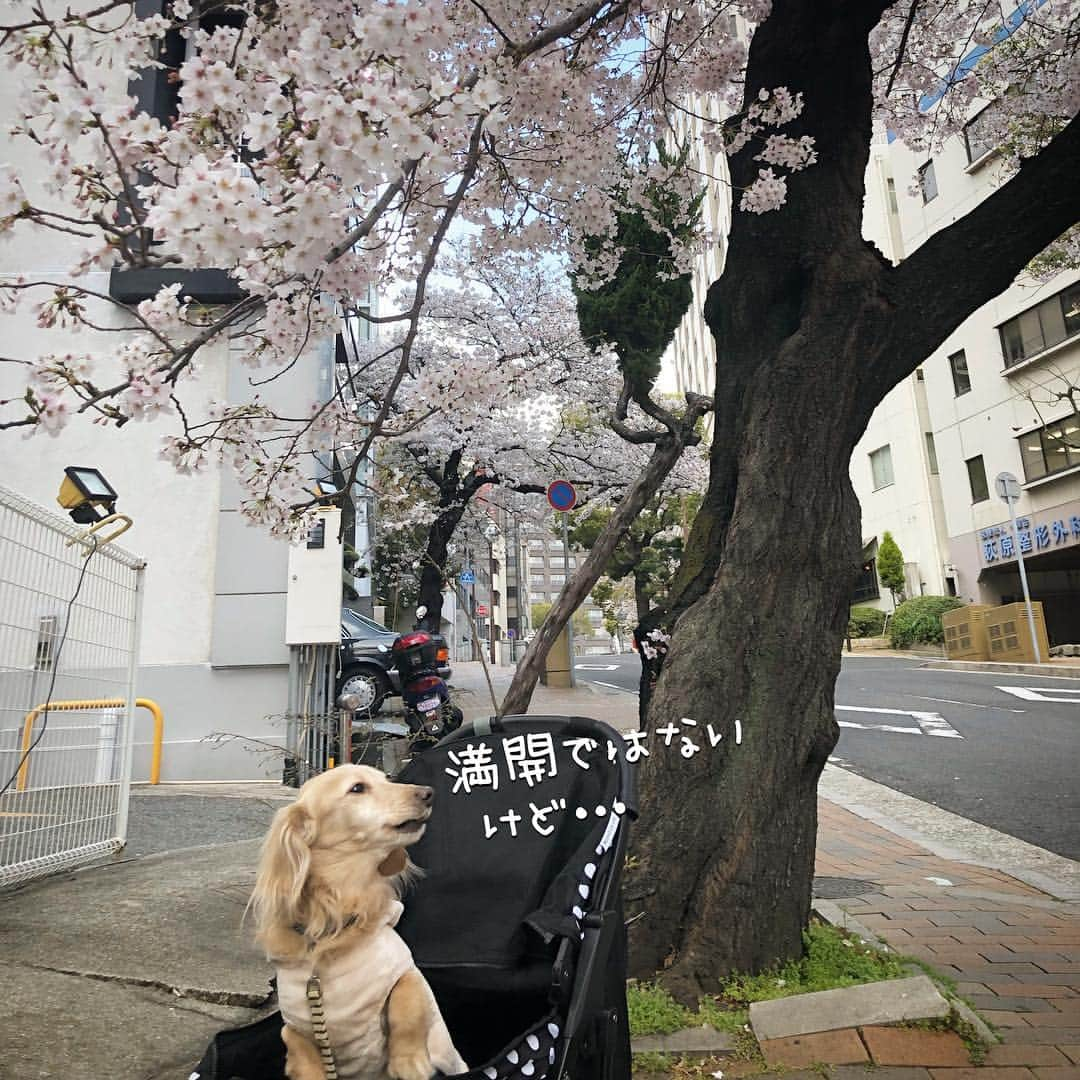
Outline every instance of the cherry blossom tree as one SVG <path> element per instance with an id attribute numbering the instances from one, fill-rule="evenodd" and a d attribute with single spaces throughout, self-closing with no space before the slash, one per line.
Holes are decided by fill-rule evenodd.
<path id="1" fill-rule="evenodd" d="M 1076 221 L 1077 0 L 1025 0 L 1016 11 L 978 0 L 726 0 L 690 7 L 653 0 L 586 0 L 578 5 L 358 0 L 239 0 L 229 24 L 202 24 L 190 0 L 173 0 L 149 17 L 131 0 L 43 0 L 5 8 L 0 43 L 20 105 L 8 140 L 38 153 L 40 175 L 0 173 L 0 230 L 78 243 L 67 273 L 3 282 L 3 304 L 28 311 L 57 344 L 38 355 L 3 358 L 26 371 L 26 391 L 3 403 L 2 427 L 53 433 L 79 415 L 111 425 L 156 417 L 172 425 L 164 451 L 181 468 L 194 470 L 214 452 L 232 460 L 249 490 L 247 513 L 282 529 L 305 500 L 302 455 L 319 446 L 352 444 L 361 462 L 377 440 L 408 436 L 395 422 L 398 393 L 418 373 L 421 320 L 452 226 L 469 230 L 476 262 L 495 252 L 541 253 L 583 284 L 608 278 L 619 264 L 618 209 L 629 204 L 651 213 L 646 190 L 656 183 L 691 207 L 702 178 L 653 154 L 654 142 L 676 137 L 679 112 L 694 114 L 708 148 L 726 152 L 734 208 L 725 270 L 704 306 L 718 354 L 710 481 L 666 609 L 650 616 L 670 646 L 646 714 L 652 729 L 700 716 L 729 736 L 737 719 L 744 734 L 688 759 L 656 751 L 644 761 L 637 859 L 626 883 L 635 965 L 688 992 L 714 987 L 718 972 L 755 969 L 799 951 L 811 893 L 818 775 L 838 735 L 831 707 L 850 584 L 858 559 L 858 510 L 846 471 L 851 450 L 882 395 Z M 875 122 L 916 147 L 935 148 L 957 133 L 977 102 L 993 103 L 1012 119 L 997 191 L 892 267 L 861 236 L 864 175 Z M 357 435 L 348 391 L 280 416 L 257 401 L 190 417 L 181 400 L 214 343 L 230 337 L 265 378 L 286 369 L 316 335 L 335 333 L 370 287 L 408 281 L 406 302 L 377 317 L 388 333 L 383 379 L 364 432 Z M 122 311 L 86 275 L 115 263 L 135 269 L 219 268 L 244 291 L 241 301 L 205 309 L 175 286 Z M 698 402 L 637 427 L 629 394 L 620 393 L 615 419 L 651 449 L 641 486 L 631 485 L 611 520 L 627 525 L 692 432 Z M 149 117 L 126 87 L 171 62 L 180 89 L 175 118 Z M 674 273 L 690 267 L 695 241 L 673 236 Z M 567 589 L 538 633 L 574 609 Z"/>

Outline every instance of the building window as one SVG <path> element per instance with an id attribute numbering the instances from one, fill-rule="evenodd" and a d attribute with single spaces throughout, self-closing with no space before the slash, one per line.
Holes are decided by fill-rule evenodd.
<path id="1" fill-rule="evenodd" d="M 925 432 L 925 438 L 929 470 L 931 475 L 939 475 L 939 469 L 933 432 Z"/>
<path id="2" fill-rule="evenodd" d="M 545 592 L 530 592 L 529 596 L 530 602 L 536 603 L 545 602 L 547 598 Z"/>
<path id="3" fill-rule="evenodd" d="M 961 350 L 947 357 L 952 376 L 955 396 L 960 396 L 972 390 L 969 370 L 964 350 Z"/>
<path id="4" fill-rule="evenodd" d="M 1006 369 L 1013 366 L 1080 333 L 1080 283 L 1075 283 L 1063 291 L 1015 317 L 999 327 Z"/>
<path id="5" fill-rule="evenodd" d="M 552 588 L 564 586 L 565 581 L 565 575 L 554 575 L 549 578 L 549 584 Z"/>
<path id="6" fill-rule="evenodd" d="M 869 457 L 871 466 L 874 490 L 878 490 L 894 483 L 894 478 L 890 445 L 887 444 L 870 453 Z"/>
<path id="7" fill-rule="evenodd" d="M 1080 416 L 1075 415 L 1053 423 L 1019 437 L 1019 441 L 1024 472 L 1026 481 L 1033 481 L 1080 465 Z"/>
<path id="8" fill-rule="evenodd" d="M 897 199 L 895 182 L 893 178 L 889 177 L 886 182 L 887 188 L 887 195 L 889 210 L 891 214 L 898 215 L 899 211 Z"/>
<path id="9" fill-rule="evenodd" d="M 978 503 L 989 499 L 989 491 L 987 482 L 983 457 L 979 455 L 966 460 L 970 488 L 973 503 Z"/>
<path id="10" fill-rule="evenodd" d="M 545 576 L 533 576 L 530 583 L 533 588 L 545 588 L 547 583 Z"/>
<path id="11" fill-rule="evenodd" d="M 587 613 L 588 618 L 592 624 L 599 625 L 603 620 L 603 614 L 601 610 L 597 609 L 590 609 Z"/>
<path id="12" fill-rule="evenodd" d="M 542 568 L 546 566 L 546 559 L 543 555 L 537 556 L 534 555 L 529 557 L 529 563 L 530 567 L 538 567 Z"/>
<path id="13" fill-rule="evenodd" d="M 974 163 L 996 148 L 998 140 L 994 130 L 993 122 L 995 115 L 993 108 L 989 106 L 982 110 L 964 125 L 963 135 L 969 163 Z"/>
<path id="14" fill-rule="evenodd" d="M 918 181 L 924 205 L 928 203 L 938 196 L 938 190 L 933 160 L 930 160 L 918 169 Z"/>

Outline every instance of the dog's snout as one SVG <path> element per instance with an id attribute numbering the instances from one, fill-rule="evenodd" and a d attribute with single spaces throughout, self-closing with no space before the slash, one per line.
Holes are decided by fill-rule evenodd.
<path id="1" fill-rule="evenodd" d="M 416 796 L 421 803 L 428 805 L 432 804 L 434 793 L 433 788 L 426 786 L 418 786 L 416 789 Z"/>

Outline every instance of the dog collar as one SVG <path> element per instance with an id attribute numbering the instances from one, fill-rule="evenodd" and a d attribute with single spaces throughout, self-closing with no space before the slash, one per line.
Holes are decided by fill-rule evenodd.
<path id="1" fill-rule="evenodd" d="M 314 944 L 330 935 L 324 934 L 314 938 L 309 935 L 306 927 L 301 924 L 293 924 L 292 930 L 299 935 L 306 938 Z M 340 930 L 345 930 L 350 928 L 359 921 L 359 915 L 355 913 L 347 918 L 341 926 Z"/>

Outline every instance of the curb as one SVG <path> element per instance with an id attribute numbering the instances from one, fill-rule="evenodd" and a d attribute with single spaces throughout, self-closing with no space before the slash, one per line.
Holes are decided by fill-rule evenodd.
<path id="1" fill-rule="evenodd" d="M 1037 889 L 1052 898 L 1067 902 L 1080 900 L 1080 863 L 995 830 L 833 765 L 826 765 L 819 784 L 818 796 L 921 847 L 942 858 L 996 870 Z"/>
<path id="2" fill-rule="evenodd" d="M 1024 675 L 1031 677 L 1074 679 L 1080 680 L 1080 664 L 1067 664 L 1060 667 L 1046 663 L 1038 664 L 1006 663 L 989 661 L 931 660 L 930 661 L 919 666 L 924 669 L 946 671 L 966 671 L 987 673 Z"/>

